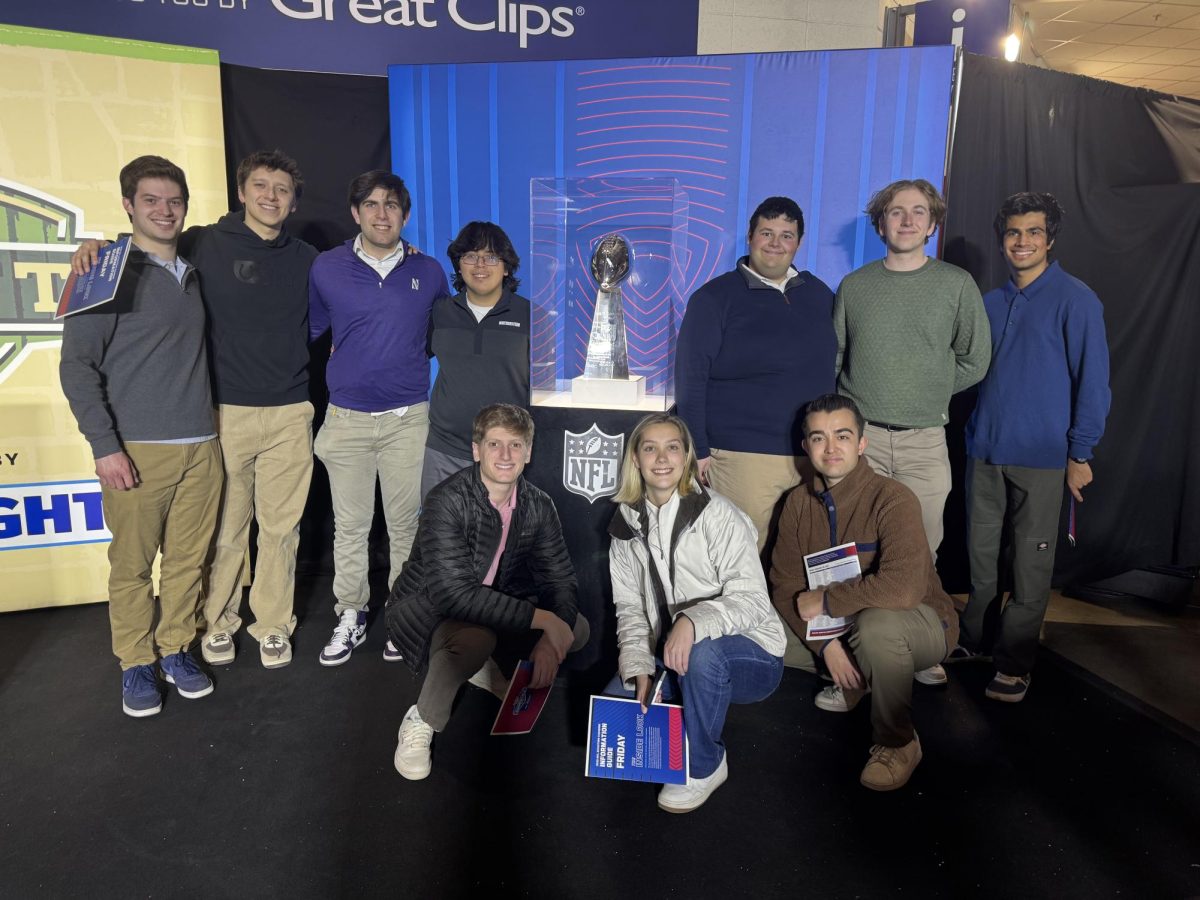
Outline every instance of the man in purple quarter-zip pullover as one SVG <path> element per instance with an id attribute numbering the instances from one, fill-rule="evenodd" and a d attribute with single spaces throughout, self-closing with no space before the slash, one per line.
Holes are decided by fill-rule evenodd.
<path id="1" fill-rule="evenodd" d="M 398 175 L 375 169 L 353 179 L 348 193 L 351 210 L 361 234 L 316 258 L 310 274 L 309 328 L 313 339 L 332 329 L 332 351 L 326 372 L 331 401 L 313 448 L 328 472 L 335 522 L 333 591 L 338 622 L 319 659 L 326 666 L 342 665 L 365 637 L 368 599 L 368 538 L 374 514 L 375 485 L 378 477 L 390 544 L 390 571 L 396 577 L 407 559 L 417 526 L 423 453 L 428 430 L 429 363 L 426 351 L 431 305 L 449 292 L 445 272 L 433 258 L 415 253 L 400 237 L 411 211 L 410 193 Z"/>
<path id="2" fill-rule="evenodd" d="M 1015 704 L 1025 698 L 1049 596 L 1065 480 L 1076 502 L 1083 502 L 1082 489 L 1092 482 L 1091 456 L 1103 433 L 1110 402 L 1109 359 L 1101 301 L 1091 289 L 1048 260 L 1063 216 L 1061 207 L 1051 194 L 1022 192 L 1007 198 L 993 224 L 1013 277 L 984 297 L 993 343 L 991 368 L 980 385 L 978 402 L 967 426 L 969 539 L 972 591 L 961 621 L 961 645 L 950 658 L 968 658 L 982 649 L 985 613 L 998 598 L 1000 545 L 1006 519 L 1011 525 L 1013 590 L 1000 616 L 1000 631 L 993 650 L 996 672 L 985 693 L 988 698 Z"/>

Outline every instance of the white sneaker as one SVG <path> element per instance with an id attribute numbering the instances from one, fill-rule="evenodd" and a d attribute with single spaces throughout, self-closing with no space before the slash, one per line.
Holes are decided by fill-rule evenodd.
<path id="1" fill-rule="evenodd" d="M 364 641 L 366 629 L 366 613 L 351 609 L 343 611 L 328 643 L 322 651 L 319 660 L 323 666 L 335 666 L 343 664 L 350 658 L 352 651 Z"/>
<path id="2" fill-rule="evenodd" d="M 948 677 L 944 667 L 940 664 L 935 664 L 934 666 L 914 673 L 914 680 L 921 684 L 934 686 L 945 685 L 948 681 Z"/>
<path id="3" fill-rule="evenodd" d="M 398 733 L 398 744 L 394 757 L 394 765 L 399 774 L 410 780 L 420 780 L 425 778 L 431 773 L 431 745 L 435 730 L 422 720 L 415 704 L 406 712 Z"/>
<path id="4" fill-rule="evenodd" d="M 236 653 L 231 634 L 225 631 L 218 631 L 207 634 L 201 644 L 202 657 L 209 665 L 220 665 L 230 663 L 234 661 Z"/>
<path id="5" fill-rule="evenodd" d="M 502 701 L 506 697 L 509 687 L 509 680 L 505 678 L 495 661 L 490 656 L 482 666 L 467 682 L 472 685 L 488 691 Z"/>
<path id="6" fill-rule="evenodd" d="M 703 805 L 713 792 L 726 781 L 728 775 L 727 753 L 722 759 L 716 770 L 709 776 L 702 778 L 694 778 L 689 775 L 685 785 L 668 784 L 663 786 L 658 795 L 658 806 L 665 811 L 676 813 L 685 813 L 693 811 Z"/>
<path id="7" fill-rule="evenodd" d="M 260 644 L 260 661 L 265 668 L 277 668 L 289 665 L 292 660 L 292 649 L 290 641 L 286 636 L 276 633 L 272 633 L 267 635 Z"/>
<path id="8" fill-rule="evenodd" d="M 820 709 L 832 712 L 847 712 L 855 708 L 864 695 L 871 692 L 869 688 L 862 690 L 845 690 L 837 685 L 831 685 L 824 688 L 816 697 L 814 703 Z"/>

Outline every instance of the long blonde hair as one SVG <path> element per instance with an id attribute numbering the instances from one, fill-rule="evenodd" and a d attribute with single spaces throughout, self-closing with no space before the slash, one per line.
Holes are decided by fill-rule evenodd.
<path id="1" fill-rule="evenodd" d="M 667 413 L 653 413 L 646 416 L 635 426 L 626 444 L 620 472 L 619 488 L 612 502 L 639 505 L 645 494 L 645 485 L 640 471 L 635 461 L 638 447 L 647 429 L 655 425 L 666 424 L 676 427 L 681 437 L 685 453 L 682 476 L 677 487 L 680 497 L 688 495 L 693 489 L 694 483 L 698 478 L 698 466 L 692 436 L 685 422 L 678 416 Z"/>

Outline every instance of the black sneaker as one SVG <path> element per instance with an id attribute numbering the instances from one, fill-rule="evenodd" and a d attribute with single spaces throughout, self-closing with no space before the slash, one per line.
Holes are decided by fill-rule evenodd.
<path id="1" fill-rule="evenodd" d="M 956 645 L 950 652 L 945 661 L 948 665 L 961 662 L 978 661 L 989 659 L 985 656 L 962 645 Z"/>
<path id="2" fill-rule="evenodd" d="M 1016 703 L 1024 699 L 1031 679 L 1029 674 L 1018 676 L 1009 675 L 997 672 L 985 690 L 985 697 L 1003 702 Z"/>

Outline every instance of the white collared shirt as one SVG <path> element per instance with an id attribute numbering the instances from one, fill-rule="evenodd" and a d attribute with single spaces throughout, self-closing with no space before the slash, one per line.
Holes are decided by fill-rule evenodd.
<path id="1" fill-rule="evenodd" d="M 747 272 L 769 286 L 777 289 L 781 292 L 786 292 L 786 286 L 789 281 L 800 273 L 794 266 L 790 266 L 786 275 L 782 283 L 778 283 L 763 276 L 754 270 L 748 265 L 743 264 L 742 268 Z"/>
<path id="2" fill-rule="evenodd" d="M 355 238 L 353 249 L 356 255 L 373 269 L 383 279 L 398 265 L 403 261 L 405 254 L 403 241 L 398 242 L 396 249 L 383 259 L 377 259 L 366 252 L 362 245 L 362 237 L 361 233 Z"/>

